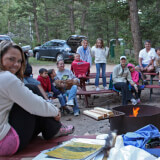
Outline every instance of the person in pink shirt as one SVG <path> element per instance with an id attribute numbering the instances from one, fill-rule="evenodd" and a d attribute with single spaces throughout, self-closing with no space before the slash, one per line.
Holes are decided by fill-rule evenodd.
<path id="1" fill-rule="evenodd" d="M 135 66 L 133 64 L 129 63 L 127 66 L 129 69 L 130 70 L 132 79 L 135 84 L 133 85 L 135 86 L 131 86 L 131 90 L 135 93 L 135 97 L 137 101 L 137 103 L 140 103 L 141 87 L 140 89 L 139 82 L 139 77 L 140 79 L 139 74 L 139 72 L 135 70 Z"/>

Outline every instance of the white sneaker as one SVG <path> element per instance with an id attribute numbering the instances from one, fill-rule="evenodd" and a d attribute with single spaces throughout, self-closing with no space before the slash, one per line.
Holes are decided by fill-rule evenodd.
<path id="1" fill-rule="evenodd" d="M 136 105 L 137 103 L 137 101 L 133 98 L 131 99 L 132 105 Z"/>
<path id="2" fill-rule="evenodd" d="M 76 112 L 75 111 L 74 116 L 79 116 L 80 114 L 79 110 L 78 112 Z"/>
<path id="3" fill-rule="evenodd" d="M 96 87 L 96 91 L 100 91 L 100 88 L 98 87 Z"/>
<path id="4" fill-rule="evenodd" d="M 74 104 L 73 100 L 74 99 L 70 100 L 65 104 L 69 106 L 74 106 Z"/>
<path id="5" fill-rule="evenodd" d="M 106 86 L 105 85 L 104 90 L 108 90 L 108 87 Z"/>

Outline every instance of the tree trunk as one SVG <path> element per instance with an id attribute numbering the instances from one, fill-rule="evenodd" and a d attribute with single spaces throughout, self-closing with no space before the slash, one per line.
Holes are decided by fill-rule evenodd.
<path id="1" fill-rule="evenodd" d="M 33 0 L 32 2 L 33 6 L 33 10 L 34 20 L 35 29 L 37 41 L 37 43 L 40 43 L 40 39 L 38 25 L 37 14 L 37 10 L 36 9 L 37 5 L 36 0 Z"/>
<path id="2" fill-rule="evenodd" d="M 82 14 L 81 23 L 81 34 L 84 34 L 85 30 L 84 28 L 85 26 L 85 20 L 87 12 L 85 9 Z"/>
<path id="3" fill-rule="evenodd" d="M 116 41 L 116 45 L 119 45 L 118 36 L 118 20 L 119 19 L 115 18 L 115 36 L 114 34 Z"/>
<path id="4" fill-rule="evenodd" d="M 45 13 L 45 20 L 47 23 L 45 25 L 46 39 L 46 41 L 49 41 L 49 37 L 48 32 L 49 34 L 48 29 L 48 24 L 49 20 L 48 15 L 48 10 L 46 2 L 46 0 L 44 0 L 44 5 L 45 9 L 44 7 Z"/>
<path id="5" fill-rule="evenodd" d="M 75 30 L 74 21 L 74 7 L 73 9 L 74 0 L 71 0 L 69 5 L 70 13 L 70 26 L 72 34 L 75 34 Z"/>
<path id="6" fill-rule="evenodd" d="M 129 3 L 130 17 L 131 29 L 133 40 L 134 51 L 137 62 L 138 62 L 138 58 L 139 52 L 142 48 L 142 40 L 140 32 L 139 20 L 138 16 L 138 12 L 137 1 L 135 0 L 130 0 L 128 1 Z"/>
<path id="7" fill-rule="evenodd" d="M 81 22 L 81 34 L 85 34 L 85 23 L 86 17 L 88 10 L 88 9 L 90 5 L 90 1 L 86 1 L 86 0 L 83 2 L 84 7 L 83 8 L 85 9 L 82 9 L 82 13 Z"/>
<path id="8" fill-rule="evenodd" d="M 118 38 L 118 18 L 115 18 L 115 28 L 114 37 L 116 40 L 116 45 L 119 45 Z M 117 0 L 114 0 L 115 6 L 117 9 Z"/>

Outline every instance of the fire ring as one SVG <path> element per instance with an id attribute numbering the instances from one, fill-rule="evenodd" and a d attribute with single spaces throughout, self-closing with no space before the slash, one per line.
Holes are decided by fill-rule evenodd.
<path id="1" fill-rule="evenodd" d="M 127 105 L 129 106 L 120 106 L 113 108 L 113 112 L 116 113 L 114 117 L 110 118 L 110 128 L 113 132 L 113 130 L 117 130 L 117 134 L 124 134 L 127 132 L 132 132 L 137 130 L 149 124 L 153 124 L 154 125 L 160 130 L 160 108 L 154 106 L 144 105 L 135 105 L 137 106 L 131 105 Z M 133 109 L 136 112 L 134 113 L 133 114 Z"/>

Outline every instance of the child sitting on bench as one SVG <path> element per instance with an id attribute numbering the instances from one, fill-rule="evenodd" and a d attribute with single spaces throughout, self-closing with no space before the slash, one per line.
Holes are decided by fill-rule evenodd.
<path id="1" fill-rule="evenodd" d="M 61 103 L 60 111 L 61 109 L 61 112 L 65 114 L 66 111 L 67 114 L 71 113 L 70 109 L 67 107 L 66 102 L 66 95 L 58 89 L 55 87 L 56 73 L 54 69 L 50 69 L 49 68 L 48 73 L 50 79 L 51 85 L 51 89 L 53 93 L 53 97 L 60 99 L 59 100 L 60 105 Z"/>
<path id="2" fill-rule="evenodd" d="M 47 94 L 48 98 L 52 98 L 53 96 L 53 92 L 51 90 L 51 83 L 49 78 L 47 69 L 43 68 L 42 67 L 39 71 L 39 75 L 37 79 L 39 81 L 40 81 L 41 84 L 44 90 Z"/>
<path id="3" fill-rule="evenodd" d="M 75 75 L 76 77 L 81 78 L 86 78 L 86 75 L 89 75 L 90 71 L 90 63 L 89 63 L 85 61 L 80 60 L 80 56 L 77 52 L 74 56 L 74 60 L 71 65 L 71 70 Z"/>
<path id="4" fill-rule="evenodd" d="M 137 103 L 140 103 L 141 87 L 140 89 L 139 82 L 139 72 L 134 70 L 136 69 L 135 68 L 133 64 L 129 63 L 127 66 L 129 69 L 130 70 L 132 79 L 135 84 L 133 85 L 135 86 L 131 86 L 131 92 L 132 90 L 135 94 L 135 97 L 137 101 Z"/>

